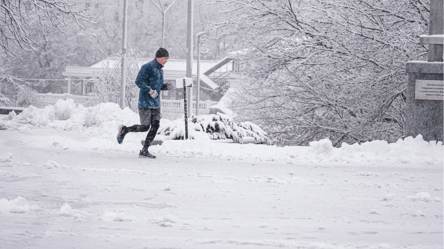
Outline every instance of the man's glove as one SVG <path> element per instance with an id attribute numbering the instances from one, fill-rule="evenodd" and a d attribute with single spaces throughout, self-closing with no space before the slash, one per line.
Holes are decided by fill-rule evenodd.
<path id="1" fill-rule="evenodd" d="M 158 94 L 156 90 L 152 89 L 151 90 L 149 93 L 152 98 L 154 98 L 158 96 Z"/>

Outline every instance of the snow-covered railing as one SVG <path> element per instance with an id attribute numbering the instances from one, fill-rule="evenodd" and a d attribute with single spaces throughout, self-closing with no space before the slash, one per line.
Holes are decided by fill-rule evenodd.
<path id="1" fill-rule="evenodd" d="M 76 95 L 66 94 L 68 93 L 60 94 L 54 94 L 48 93 L 50 94 L 36 94 L 39 101 L 42 106 L 53 105 L 60 99 L 66 100 L 69 99 L 73 99 L 76 104 L 81 104 L 85 106 L 89 106 L 93 104 L 90 103 L 96 103 L 99 101 L 98 97 L 94 96 Z"/>
<path id="2" fill-rule="evenodd" d="M 184 108 L 184 101 L 182 100 L 162 100 L 161 104 L 162 106 L 162 108 L 171 109 L 178 109 L 183 110 Z M 200 101 L 199 104 L 199 110 L 206 111 L 208 111 L 209 114 L 210 106 L 217 104 L 217 103 L 218 102 L 206 100 L 208 101 Z M 193 109 L 193 112 L 196 108 L 196 101 L 193 101 L 192 111 Z"/>
<path id="3" fill-rule="evenodd" d="M 183 113 L 184 109 L 184 101 L 182 100 L 172 100 L 162 99 L 161 102 L 161 106 L 162 112 L 178 112 Z M 210 112 L 210 107 L 217 104 L 217 103 L 218 102 L 206 100 L 208 101 L 200 101 L 199 104 L 199 113 L 202 114 L 209 114 Z M 192 111 L 193 113 L 196 109 L 196 101 L 193 101 L 192 105 Z M 132 101 L 132 106 L 136 106 L 137 107 L 138 102 L 137 98 Z"/>
<path id="4" fill-rule="evenodd" d="M 76 104 L 80 104 L 84 106 L 90 106 L 92 102 L 93 103 L 98 103 L 96 102 L 100 100 L 95 96 L 76 95 L 68 94 L 69 93 L 57 94 L 48 93 L 46 94 L 37 94 L 37 97 L 39 101 L 42 106 L 53 105 L 60 99 L 66 100 L 69 99 L 73 99 Z"/>
<path id="5" fill-rule="evenodd" d="M 81 104 L 86 107 L 89 107 L 99 102 L 100 102 L 99 98 L 96 96 L 73 95 L 65 93 L 66 94 L 37 94 L 37 97 L 40 103 L 39 107 L 43 107 L 49 105 L 53 105 L 60 99 L 66 100 L 69 99 L 73 99 L 76 104 Z M 162 99 L 161 104 L 162 112 L 184 112 L 184 105 L 183 100 L 172 100 Z M 217 104 L 216 101 L 199 101 L 199 113 L 204 114 L 210 114 L 210 106 Z M 137 98 L 132 101 L 132 106 L 137 108 L 138 100 Z M 192 110 L 194 111 L 196 107 L 196 103 L 194 100 L 193 103 Z"/>

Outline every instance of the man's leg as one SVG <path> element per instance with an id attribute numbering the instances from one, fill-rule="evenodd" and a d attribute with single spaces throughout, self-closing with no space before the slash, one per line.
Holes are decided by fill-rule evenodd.
<path id="1" fill-rule="evenodd" d="M 117 138 L 118 143 L 120 144 L 124 141 L 123 140 L 127 133 L 132 132 L 145 132 L 149 130 L 150 129 L 151 117 L 151 113 L 150 109 L 149 109 L 141 108 L 143 109 L 139 109 L 139 113 L 140 121 L 141 125 L 135 125 L 128 127 L 124 126 L 120 126 Z"/>
<path id="2" fill-rule="evenodd" d="M 151 124 L 150 129 L 145 140 L 145 142 L 142 150 L 148 150 L 148 148 L 151 144 L 157 134 L 158 128 L 159 130 L 161 116 L 160 112 L 160 108 L 156 108 L 158 109 L 151 109 Z"/>

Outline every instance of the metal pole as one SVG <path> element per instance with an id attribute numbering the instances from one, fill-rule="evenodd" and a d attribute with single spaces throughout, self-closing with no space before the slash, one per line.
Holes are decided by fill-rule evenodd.
<path id="1" fill-rule="evenodd" d="M 187 31 L 187 41 L 188 49 L 186 73 L 186 77 L 190 78 L 194 78 L 192 77 L 193 57 L 193 4 L 194 0 L 188 0 L 188 10 Z M 192 87 L 188 88 L 190 89 L 188 93 L 189 99 L 190 105 L 189 103 L 188 112 L 189 116 L 191 117 L 192 102 Z"/>
<path id="2" fill-rule="evenodd" d="M 82 81 L 82 95 L 86 95 L 86 81 L 84 78 Z"/>
<path id="3" fill-rule="evenodd" d="M 122 48 L 122 57 L 121 78 L 121 94 L 120 105 L 123 110 L 125 107 L 125 90 L 126 70 L 126 59 L 127 39 L 127 8 L 128 8 L 127 4 L 127 0 L 124 0 L 123 21 L 123 27 Z"/>
<path id="4" fill-rule="evenodd" d="M 199 114 L 199 110 L 200 94 L 200 36 L 205 34 L 208 32 L 201 32 L 197 34 L 196 33 L 197 43 L 197 86 L 196 105 L 196 116 L 200 115 Z"/>
<path id="5" fill-rule="evenodd" d="M 164 47 L 164 43 L 165 25 L 166 19 L 165 15 L 167 12 L 176 1 L 177 0 L 175 0 L 164 10 L 163 6 L 160 0 L 157 2 L 159 2 L 158 5 L 152 0 L 151 1 L 155 6 L 162 14 L 162 40 L 161 47 Z"/>
<path id="6" fill-rule="evenodd" d="M 165 26 L 165 12 L 162 12 L 162 40 L 161 47 L 164 48 L 164 42 L 165 38 L 164 40 Z"/>
<path id="7" fill-rule="evenodd" d="M 186 81 L 187 80 L 183 79 L 184 98 L 184 112 L 185 128 L 185 133 L 184 140 L 187 140 L 188 138 L 188 128 L 187 107 L 186 90 L 187 92 Z"/>
<path id="8" fill-rule="evenodd" d="M 71 94 L 71 81 L 69 77 L 67 80 L 67 83 L 68 87 L 67 92 L 69 94 Z"/>

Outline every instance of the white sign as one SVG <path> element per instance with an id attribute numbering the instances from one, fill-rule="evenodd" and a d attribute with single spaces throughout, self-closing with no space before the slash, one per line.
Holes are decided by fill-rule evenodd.
<path id="1" fill-rule="evenodd" d="M 183 78 L 180 78 L 176 79 L 176 88 L 183 88 L 183 82 L 185 79 L 186 86 L 188 87 L 192 87 L 193 83 L 193 79 L 192 78 L 188 78 L 187 77 Z"/>
<path id="2" fill-rule="evenodd" d="M 426 100 L 444 100 L 444 81 L 440 80 L 416 80 L 415 89 L 415 99 Z"/>

